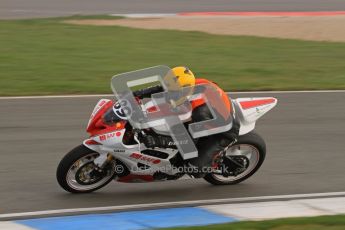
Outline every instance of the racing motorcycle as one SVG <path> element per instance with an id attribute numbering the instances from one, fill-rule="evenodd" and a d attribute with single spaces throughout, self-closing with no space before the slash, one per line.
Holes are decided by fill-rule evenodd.
<path id="1" fill-rule="evenodd" d="M 91 135 L 88 139 L 65 155 L 58 166 L 57 171 L 57 180 L 61 187 L 70 193 L 88 193 L 100 189 L 113 180 L 120 182 L 147 182 L 173 180 L 193 178 L 193 168 L 188 167 L 188 160 L 184 160 L 177 148 L 148 148 L 137 138 L 144 131 L 133 128 L 126 118 L 126 106 L 120 101 L 114 101 L 107 99 L 101 99 L 96 105 L 92 113 L 87 126 L 87 132 Z M 220 150 L 211 145 L 217 142 L 207 137 L 200 140 L 208 143 L 206 147 L 217 149 L 213 154 L 212 168 L 202 177 L 208 182 L 215 185 L 231 185 L 239 183 L 251 177 L 260 167 L 265 159 L 266 149 L 265 142 L 258 134 L 253 131 L 257 120 L 277 104 L 277 99 L 270 97 L 261 97 L 259 98 L 240 98 L 231 100 L 235 114 L 234 118 L 239 125 L 239 135 L 236 141 Z M 151 101 L 141 104 L 143 110 L 149 111 L 154 107 Z M 153 127 L 149 132 L 159 133 L 161 127 Z"/>

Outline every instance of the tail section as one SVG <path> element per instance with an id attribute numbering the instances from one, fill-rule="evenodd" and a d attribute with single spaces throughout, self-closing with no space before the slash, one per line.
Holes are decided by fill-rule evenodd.
<path id="1" fill-rule="evenodd" d="M 240 125 L 240 135 L 243 135 L 250 132 L 251 131 L 255 128 L 255 124 L 258 119 L 274 107 L 275 107 L 277 103 L 277 99 L 272 97 L 259 97 L 255 98 L 240 98 L 232 100 L 235 110 L 235 116 L 237 121 L 239 121 Z"/>

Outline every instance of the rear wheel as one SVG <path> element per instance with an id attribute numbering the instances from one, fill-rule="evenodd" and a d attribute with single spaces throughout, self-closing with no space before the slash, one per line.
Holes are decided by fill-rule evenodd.
<path id="1" fill-rule="evenodd" d="M 216 185 L 231 185 L 239 183 L 247 179 L 255 173 L 259 169 L 263 162 L 265 158 L 266 152 L 266 148 L 264 140 L 260 136 L 254 132 L 239 136 L 238 141 L 226 151 L 225 155 L 221 158 L 221 162 L 218 169 L 223 173 L 209 173 L 203 178 L 210 183 Z"/>
<path id="2" fill-rule="evenodd" d="M 100 173 L 96 168 L 94 161 L 100 154 L 88 148 L 83 145 L 80 145 L 69 152 L 61 161 L 57 169 L 56 177 L 58 182 L 62 188 L 69 192 L 74 193 L 87 193 L 92 192 L 101 188 L 108 184 L 115 176 L 115 162 L 110 162 Z"/>

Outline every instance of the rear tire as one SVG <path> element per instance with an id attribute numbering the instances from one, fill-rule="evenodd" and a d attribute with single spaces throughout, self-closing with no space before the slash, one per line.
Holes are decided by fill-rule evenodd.
<path id="1" fill-rule="evenodd" d="M 266 154 L 266 146 L 264 140 L 258 134 L 254 132 L 249 133 L 242 136 L 239 136 L 238 140 L 234 145 L 229 148 L 229 150 L 239 148 L 239 150 L 241 146 L 245 146 L 249 149 L 253 149 L 255 156 L 257 157 L 255 163 L 250 170 L 244 176 L 240 176 L 246 172 L 244 172 L 235 177 L 223 177 L 217 174 L 211 173 L 206 175 L 204 178 L 206 181 L 214 185 L 232 185 L 237 184 L 247 179 L 253 175 L 261 166 L 264 161 Z M 238 177 L 238 179 L 235 178 Z"/>
<path id="2" fill-rule="evenodd" d="M 72 193 L 89 193 L 99 189 L 103 187 L 109 183 L 114 178 L 115 174 L 115 170 L 113 165 L 108 169 L 109 173 L 107 170 L 108 175 L 95 181 L 94 183 L 84 184 L 79 183 L 75 173 L 74 178 L 71 172 L 72 168 L 79 161 L 90 158 L 88 162 L 80 162 L 82 163 L 76 173 L 78 173 L 82 167 L 88 164 L 92 164 L 92 157 L 96 157 L 99 154 L 83 145 L 80 145 L 75 148 L 65 155 L 59 164 L 57 169 L 56 176 L 58 182 L 61 187 L 65 190 Z"/>

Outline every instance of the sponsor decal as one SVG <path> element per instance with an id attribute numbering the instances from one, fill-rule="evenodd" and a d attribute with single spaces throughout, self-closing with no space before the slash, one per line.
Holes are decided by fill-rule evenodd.
<path id="1" fill-rule="evenodd" d="M 112 138 L 120 136 L 117 134 L 120 132 L 113 132 L 111 133 L 104 134 L 99 136 L 100 141 L 105 141 Z"/>
<path id="2" fill-rule="evenodd" d="M 117 153 L 121 153 L 125 152 L 125 150 L 119 149 L 114 149 L 114 152 Z"/>
<path id="3" fill-rule="evenodd" d="M 161 160 L 153 158 L 137 153 L 132 153 L 130 156 L 130 157 L 135 159 L 144 161 L 155 164 L 159 164 L 161 161 Z"/>
<path id="4" fill-rule="evenodd" d="M 188 144 L 188 140 L 183 140 L 181 141 L 171 141 L 167 144 L 170 146 L 177 145 Z"/>

